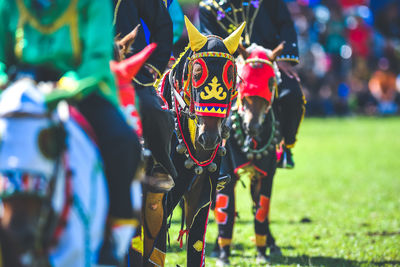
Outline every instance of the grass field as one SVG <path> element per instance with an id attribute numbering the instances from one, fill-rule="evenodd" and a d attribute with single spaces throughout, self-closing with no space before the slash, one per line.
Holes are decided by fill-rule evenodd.
<path id="1" fill-rule="evenodd" d="M 271 211 L 271 228 L 278 244 L 282 247 L 283 257 L 272 259 L 272 265 L 285 266 L 367 266 L 400 265 L 400 118 L 348 118 L 344 119 L 305 119 L 301 127 L 298 144 L 294 150 L 296 165 L 295 170 L 278 170 L 274 183 Z M 240 216 L 234 231 L 234 243 L 231 260 L 232 266 L 258 266 L 255 262 L 254 234 L 249 189 L 238 184 L 237 189 L 242 197 L 237 204 Z M 166 266 L 185 266 L 186 254 L 185 249 L 180 249 L 176 241 L 180 224 L 179 209 L 174 215 L 174 224 L 170 231 L 171 239 L 171 246 L 168 251 Z M 211 215 L 207 235 L 206 255 L 210 255 L 217 232 L 217 228 Z M 215 266 L 215 259 L 206 256 L 206 266 Z M 301 223 L 303 218 L 311 219 L 311 223 Z"/>

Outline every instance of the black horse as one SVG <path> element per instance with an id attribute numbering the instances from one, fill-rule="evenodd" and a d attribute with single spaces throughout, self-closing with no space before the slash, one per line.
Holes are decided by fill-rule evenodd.
<path id="1" fill-rule="evenodd" d="M 283 49 L 283 43 L 273 51 L 269 51 L 259 46 L 253 45 L 246 51 L 242 46 L 239 50 L 244 59 L 238 75 L 242 80 L 238 86 L 239 94 L 237 104 L 233 109 L 229 123 L 232 129 L 231 136 L 227 143 L 227 156 L 222 160 L 221 173 L 227 173 L 236 178 L 217 193 L 215 215 L 219 228 L 219 234 L 216 246 L 219 257 L 217 262 L 220 267 L 229 264 L 230 248 L 236 212 L 235 207 L 235 186 L 238 179 L 248 178 L 251 182 L 251 194 L 253 202 L 255 237 L 258 254 L 257 259 L 258 263 L 267 262 L 266 249 L 270 248 L 270 253 L 280 254 L 280 249 L 276 244 L 269 227 L 269 210 L 273 179 L 277 165 L 276 146 L 280 140 L 280 136 L 278 128 L 279 124 L 275 116 L 273 101 L 276 93 L 278 67 L 273 62 Z"/>
<path id="2" fill-rule="evenodd" d="M 160 91 L 165 102 L 165 107 L 173 111 L 175 118 L 176 134 L 172 141 L 172 147 L 176 147 L 171 154 L 173 161 L 178 172 L 178 176 L 175 180 L 175 186 L 168 193 L 160 192 L 147 188 L 144 199 L 145 203 L 143 215 L 143 231 L 144 241 L 141 248 L 141 242 L 137 242 L 139 237 L 133 240 L 135 250 L 143 252 L 144 266 L 164 266 L 166 246 L 167 219 L 183 196 L 185 201 L 184 216 L 187 228 L 180 231 L 180 240 L 187 233 L 187 266 L 204 266 L 204 258 L 205 236 L 210 206 L 218 184 L 222 184 L 225 177 L 218 179 L 219 164 L 226 151 L 221 145 L 223 138 L 227 138 L 229 131 L 225 125 L 226 117 L 229 113 L 232 98 L 236 96 L 235 86 L 236 76 L 236 66 L 232 54 L 236 51 L 244 25 L 233 32 L 228 38 L 224 39 L 217 36 L 204 36 L 185 18 L 189 37 L 189 44 L 176 63 L 163 77 L 160 82 Z"/>

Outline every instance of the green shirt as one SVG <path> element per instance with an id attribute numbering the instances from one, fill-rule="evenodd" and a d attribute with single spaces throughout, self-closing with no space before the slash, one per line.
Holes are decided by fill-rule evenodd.
<path id="1" fill-rule="evenodd" d="M 39 65 L 49 67 L 77 80 L 80 89 L 85 88 L 75 97 L 79 98 L 87 96 L 95 90 L 115 105 L 119 104 L 114 78 L 109 67 L 109 63 L 112 58 L 113 41 L 112 18 L 112 8 L 110 0 L 53 0 L 49 8 L 40 10 L 34 7 L 32 0 L 0 0 L 0 74 L 12 65 L 26 64 L 35 66 Z M 88 83 L 92 86 L 81 86 Z M 73 87 L 72 91 L 78 89 Z"/>

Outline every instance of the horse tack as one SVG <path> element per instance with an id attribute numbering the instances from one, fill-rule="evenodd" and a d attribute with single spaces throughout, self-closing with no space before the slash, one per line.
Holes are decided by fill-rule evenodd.
<path id="1" fill-rule="evenodd" d="M 233 79 L 235 68 L 234 59 L 231 54 L 236 50 L 243 27 L 224 40 L 219 37 L 203 35 L 185 18 L 189 37 L 189 44 L 177 60 L 169 73 L 164 75 L 160 82 L 163 95 L 169 108 L 174 115 L 176 135 L 171 144 L 176 145 L 176 153 L 172 152 L 173 161 L 178 171 L 174 189 L 166 195 L 165 208 L 165 215 L 170 215 L 183 196 L 185 200 L 187 213 L 186 224 L 188 229 L 187 248 L 187 266 L 204 266 L 204 255 L 205 235 L 210 205 L 217 186 L 220 161 L 226 150 L 220 146 L 222 136 L 227 137 L 226 128 L 224 124 L 231 106 L 231 95 L 235 95 Z M 154 241 L 154 249 L 143 253 L 145 257 L 145 262 L 155 262 L 156 255 L 152 252 L 166 252 L 166 227 L 161 227 L 159 236 Z M 207 132 L 207 144 L 200 142 L 199 135 Z M 227 75 L 224 82 L 223 70 L 229 71 L 233 75 Z M 153 242 L 145 230 L 144 241 L 146 245 L 146 236 Z M 228 78 L 232 78 L 232 83 L 227 82 Z M 181 236 L 185 232 L 182 227 Z M 199 127 L 199 122 L 204 128 Z M 226 131 L 222 134 L 222 128 Z M 161 262 L 160 267 L 165 265 Z M 168 220 L 165 216 L 163 220 Z"/>
<path id="2" fill-rule="evenodd" d="M 268 219 L 273 178 L 276 170 L 276 145 L 280 142 L 279 123 L 276 119 L 272 105 L 276 91 L 277 79 L 273 77 L 273 84 L 269 83 L 270 76 L 264 75 L 268 80 L 261 80 L 259 70 L 266 67 L 270 73 L 276 75 L 276 69 L 272 60 L 267 60 L 267 54 L 262 57 L 266 58 L 253 57 L 256 53 L 244 61 L 247 68 L 255 70 L 247 73 L 239 91 L 239 96 L 236 108 L 232 109 L 231 124 L 233 138 L 228 140 L 227 145 L 230 155 L 223 160 L 223 168 L 230 174 L 239 178 L 248 177 L 251 182 L 251 193 L 253 205 L 255 230 L 256 234 L 255 238 L 257 248 L 261 253 L 265 253 L 266 247 L 274 248 L 279 250 L 270 231 Z M 219 228 L 218 246 L 225 251 L 229 248 L 231 244 L 235 213 L 235 207 L 229 203 L 234 203 L 235 197 L 234 188 L 236 183 L 230 183 L 218 193 L 215 212 Z M 244 129 L 243 122 L 250 124 L 251 120 L 257 120 L 260 125 L 258 134 L 249 136 Z M 257 106 L 261 109 L 247 108 L 261 99 L 266 101 L 267 105 Z M 252 113 L 253 117 L 248 122 L 242 115 Z M 249 97 L 241 103 L 239 100 Z"/>
<path id="3" fill-rule="evenodd" d="M 184 82 L 184 86 L 182 90 L 176 89 L 177 83 L 173 83 L 171 78 L 172 72 L 169 73 L 170 84 L 172 88 L 171 93 L 175 116 L 175 123 L 179 140 L 179 143 L 176 148 L 177 152 L 181 154 L 185 154 L 188 158 L 185 162 L 185 166 L 188 170 L 194 168 L 196 174 L 200 174 L 203 173 L 203 167 L 208 166 L 208 171 L 213 172 L 217 170 L 216 164 L 212 162 L 217 154 L 222 155 L 224 154 L 218 145 L 213 152 L 208 160 L 202 161 L 197 160 L 194 155 L 187 139 L 190 139 L 193 146 L 194 146 L 194 142 L 193 138 L 194 132 L 193 125 L 195 125 L 196 115 L 217 117 L 224 118 L 223 123 L 225 125 L 226 116 L 229 112 L 231 104 L 232 96 L 228 104 L 210 102 L 206 103 L 205 101 L 210 100 L 214 98 L 218 101 L 225 101 L 228 95 L 232 95 L 236 96 L 235 89 L 232 84 L 227 93 L 218 83 L 218 79 L 215 75 L 209 84 L 203 88 L 205 89 L 199 93 L 203 103 L 200 103 L 193 100 L 192 93 L 192 86 L 190 85 L 193 67 L 193 63 L 199 61 L 206 67 L 205 61 L 201 59 L 208 57 L 228 59 L 227 60 L 226 66 L 229 61 L 235 68 L 235 74 L 236 70 L 235 59 L 231 54 L 220 52 L 207 51 L 207 52 L 194 53 L 192 56 L 187 58 L 188 63 L 188 79 Z M 189 126 L 190 138 L 185 138 L 181 123 L 181 116 L 187 114 L 189 118 Z M 184 91 L 186 96 L 190 96 L 189 104 L 183 101 L 184 98 L 178 93 Z M 207 79 L 208 73 L 203 72 L 204 77 L 200 78 L 205 80 Z M 188 108 L 189 110 L 188 114 L 186 113 Z M 224 69 L 223 76 L 225 73 L 225 67 Z M 194 115 L 192 112 L 194 108 Z M 197 87 L 201 85 L 200 83 Z"/>

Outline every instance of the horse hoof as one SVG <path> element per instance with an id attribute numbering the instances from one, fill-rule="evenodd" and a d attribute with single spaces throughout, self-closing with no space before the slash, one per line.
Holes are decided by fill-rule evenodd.
<path id="1" fill-rule="evenodd" d="M 282 253 L 280 247 L 276 245 L 273 245 L 269 246 L 270 253 L 269 251 L 271 257 L 278 257 L 282 256 Z"/>
<path id="2" fill-rule="evenodd" d="M 216 262 L 216 266 L 219 267 L 225 267 L 230 266 L 230 265 L 228 258 L 227 261 L 225 261 L 221 259 L 217 259 Z"/>
<path id="3" fill-rule="evenodd" d="M 264 254 L 258 253 L 256 259 L 256 263 L 259 265 L 263 265 L 270 264 L 270 260 L 269 257 Z"/>

